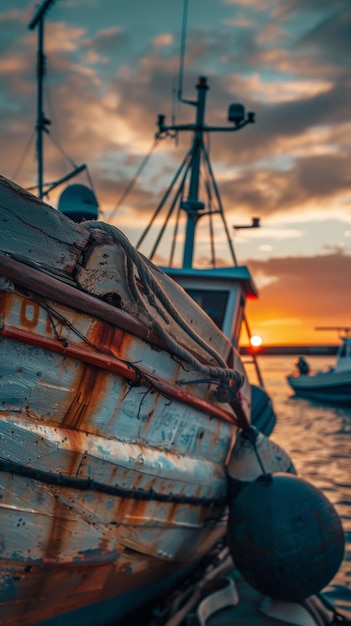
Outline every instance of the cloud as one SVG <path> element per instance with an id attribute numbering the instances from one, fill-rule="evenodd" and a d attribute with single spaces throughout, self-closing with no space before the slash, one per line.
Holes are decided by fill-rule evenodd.
<path id="1" fill-rule="evenodd" d="M 88 48 L 90 51 L 94 51 L 98 56 L 103 55 L 104 58 L 110 58 L 114 56 L 122 49 L 128 46 L 131 40 L 130 35 L 121 28 L 122 27 L 115 26 L 98 31 L 94 37 L 86 38 L 82 41 L 82 48 Z"/>
<path id="2" fill-rule="evenodd" d="M 288 257 L 269 259 L 263 262 L 253 260 L 248 263 L 254 276 L 261 276 L 273 280 L 261 288 L 259 300 L 248 303 L 248 315 L 251 327 L 264 336 L 266 343 L 272 341 L 283 343 L 305 342 L 310 343 L 323 343 L 325 338 L 314 332 L 314 326 L 319 325 L 333 326 L 348 323 L 344 313 L 351 308 L 351 291 L 346 288 L 345 277 L 350 274 L 351 264 L 351 256 L 335 251 L 329 254 L 312 257 Z M 286 320 L 293 320 L 290 327 L 286 328 Z M 279 330 L 285 319 L 285 325 Z"/>
<path id="3" fill-rule="evenodd" d="M 174 40 L 172 34 L 168 33 L 164 33 L 159 35 L 152 40 L 153 45 L 157 47 L 162 47 L 170 45 Z"/>
<path id="4" fill-rule="evenodd" d="M 351 97 L 343 76 L 344 68 L 336 62 L 343 14 L 347 25 L 348 13 L 341 11 L 345 4 L 308 3 L 284 0 L 277 2 L 246 1 L 226 4 L 229 11 L 221 21 L 188 28 L 184 95 L 195 99 L 197 77 L 204 67 L 210 76 L 206 118 L 210 124 L 226 125 L 226 108 L 230 102 L 241 101 L 257 114 L 257 123 L 237 133 L 224 133 L 211 139 L 211 157 L 230 220 L 239 210 L 244 220 L 254 214 L 265 216 L 299 215 L 303 212 L 325 213 L 338 203 L 340 213 L 349 211 L 349 174 L 351 127 L 349 120 Z M 157 35 L 145 31 L 145 37 L 137 41 L 133 30 L 122 20 L 109 27 L 65 24 L 61 12 L 59 22 L 49 20 L 47 27 L 48 74 L 46 84 L 45 112 L 53 121 L 51 132 L 75 162 L 88 162 L 108 210 L 115 205 L 117 191 L 127 184 L 153 141 L 157 112 L 166 113 L 169 123 L 173 108 L 178 110 L 177 121 L 194 121 L 194 107 L 174 106 L 171 95 L 177 80 L 179 60 L 179 25 L 174 33 L 163 28 Z M 13 11 L 0 15 L 9 27 L 5 31 L 7 40 L 0 70 L 2 101 L 1 133 L 7 148 L 2 173 L 12 175 L 35 124 L 35 34 L 26 31 L 28 15 Z M 177 146 L 166 140 L 160 145 L 147 173 L 138 180 L 137 188 L 145 200 L 139 214 L 150 215 L 157 191 L 161 193 L 190 144 L 190 135 L 183 135 Z M 45 136 L 45 169 L 48 177 L 65 172 L 66 163 Z M 35 178 L 35 151 L 33 145 L 21 182 Z M 303 29 L 289 26 L 302 11 L 304 16 Z M 327 43 L 328 56 L 319 58 L 324 39 Z M 136 214 L 140 196 L 129 199 Z M 313 53 L 308 45 L 310 33 Z M 278 19 L 270 19 L 274 10 Z"/>

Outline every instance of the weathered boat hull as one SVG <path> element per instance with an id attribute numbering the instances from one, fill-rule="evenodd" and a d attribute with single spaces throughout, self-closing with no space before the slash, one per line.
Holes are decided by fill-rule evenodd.
<path id="1" fill-rule="evenodd" d="M 225 532 L 227 485 L 226 464 L 237 431 L 238 417 L 223 393 L 223 382 L 216 378 L 214 350 L 218 350 L 240 379 L 244 373 L 239 357 L 212 322 L 173 282 L 151 265 L 152 280 L 174 300 L 179 298 L 184 312 L 197 332 L 209 338 L 211 352 L 191 339 L 173 319 L 165 321 L 161 305 L 155 309 L 135 268 L 132 277 L 123 250 L 102 233 L 91 234 L 4 180 L 0 192 L 3 228 L 0 233 L 0 472 L 0 609 L 2 626 L 104 624 L 113 624 L 153 597 L 201 559 Z M 249 387 L 246 382 L 241 390 L 242 411 L 249 410 Z M 140 286 L 137 303 L 132 302 L 129 279 Z M 196 362 L 210 368 L 207 377 L 197 370 Z"/>

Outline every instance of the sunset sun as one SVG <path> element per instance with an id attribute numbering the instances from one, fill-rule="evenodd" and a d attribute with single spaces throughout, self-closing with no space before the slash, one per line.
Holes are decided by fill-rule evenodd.
<path id="1" fill-rule="evenodd" d="M 252 347 L 260 347 L 262 344 L 262 337 L 258 335 L 252 335 L 250 339 L 250 343 Z"/>

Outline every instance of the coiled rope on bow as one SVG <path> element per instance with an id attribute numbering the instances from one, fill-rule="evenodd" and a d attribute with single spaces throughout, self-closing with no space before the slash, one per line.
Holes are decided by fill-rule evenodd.
<path id="1" fill-rule="evenodd" d="M 146 310 L 138 291 L 133 272 L 130 264 L 133 263 L 146 290 L 146 294 L 150 305 L 154 307 L 168 325 L 169 321 L 157 304 L 158 300 L 176 324 L 190 337 L 213 358 L 217 361 L 220 367 L 215 367 L 204 365 L 187 350 L 179 346 L 176 342 L 157 320 L 151 320 L 151 328 L 157 332 L 164 342 L 167 349 L 189 364 L 195 369 L 210 377 L 226 382 L 233 381 L 237 391 L 242 385 L 245 378 L 236 370 L 228 368 L 226 362 L 219 353 L 200 337 L 198 333 L 186 322 L 167 295 L 165 291 L 150 270 L 150 268 L 159 269 L 137 251 L 122 232 L 112 225 L 97 221 L 87 221 L 82 224 L 89 230 L 101 229 L 108 233 L 115 243 L 122 247 L 127 257 L 127 270 L 131 291 L 138 304 Z"/>

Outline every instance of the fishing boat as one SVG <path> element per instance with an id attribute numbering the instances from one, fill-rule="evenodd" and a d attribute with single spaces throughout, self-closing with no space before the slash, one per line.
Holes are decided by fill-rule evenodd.
<path id="1" fill-rule="evenodd" d="M 351 327 L 345 326 L 343 327 L 320 327 L 315 330 L 334 330 L 338 332 L 341 343 L 337 350 L 335 366 L 325 370 L 311 372 L 309 365 L 304 357 L 299 357 L 296 362 L 297 371 L 287 377 L 287 381 L 296 394 L 312 400 L 351 405 Z"/>
<path id="2" fill-rule="evenodd" d="M 237 345 L 246 297 L 257 293 L 248 269 L 238 266 L 200 271 L 191 267 L 196 220 L 204 211 L 197 197 L 196 179 L 202 143 L 207 82 L 202 76 L 197 84 L 196 122 L 185 129 L 193 132 L 191 190 L 182 207 L 186 210 L 188 236 L 183 267 L 163 270 L 139 252 L 118 228 L 96 219 L 88 196 L 87 221 L 79 211 L 69 218 L 70 192 L 58 211 L 9 180 L 0 177 L 0 439 L 0 613 L 2 626 L 105 626 L 119 624 L 184 580 L 229 532 L 232 544 L 246 545 L 239 534 L 253 524 L 265 546 L 252 547 L 251 567 L 241 567 L 255 586 L 255 563 L 262 547 L 267 555 L 270 540 L 246 501 L 259 502 L 260 494 L 249 496 L 259 477 L 283 472 L 285 498 L 306 490 L 293 471 L 290 457 L 252 426 L 252 390 Z M 307 585 L 304 580 L 297 596 L 309 595 L 327 583 L 337 571 L 343 556 L 344 542 L 341 522 L 330 502 L 310 489 L 308 499 L 317 505 L 319 531 L 306 538 L 317 557 Z M 236 131 L 254 120 L 236 105 L 230 112 Z M 269 484 L 268 501 L 282 502 L 278 475 Z M 30 24 L 42 33 L 45 12 L 51 2 L 45 1 Z M 211 286 L 210 305 L 224 304 L 219 314 L 207 315 L 205 301 Z M 258 561 L 268 581 L 277 562 L 274 555 L 270 563 Z M 39 152 L 45 118 L 40 104 L 37 127 Z M 302 556 L 300 552 L 289 557 L 289 580 L 294 566 Z M 163 116 L 158 118 L 159 134 L 169 131 Z M 273 535 L 282 541 L 278 518 Z M 285 505 L 283 525 L 285 536 L 288 524 Z M 299 546 L 306 547 L 299 528 Z M 243 509 L 250 511 L 243 525 Z M 42 170 L 38 179 L 42 197 Z M 303 511 L 314 511 L 303 502 Z"/>
<path id="3" fill-rule="evenodd" d="M 334 576 L 343 558 L 344 541 L 341 523 L 334 508 L 321 493 L 309 486 L 306 505 L 306 484 L 293 475 L 289 455 L 250 425 L 251 388 L 238 352 L 216 324 L 173 279 L 138 252 L 118 229 L 100 221 L 75 222 L 6 179 L 0 177 L 0 356 L 0 609 L 2 626 L 104 626 L 120 624 L 137 609 L 155 601 L 190 573 L 229 532 L 234 555 L 252 585 L 261 588 L 263 571 L 265 589 L 274 594 L 277 570 L 284 587 L 291 590 L 291 573 L 300 570 L 298 597 L 323 587 Z M 307 581 L 300 573 L 303 553 L 309 557 Z M 292 538 L 288 561 L 281 543 Z M 302 528 L 296 525 L 296 497 Z M 274 503 L 275 517 L 267 510 Z M 242 553 L 250 536 L 250 549 Z M 306 538 L 303 532 L 314 521 Z"/>
<path id="4" fill-rule="evenodd" d="M 218 326 L 176 281 L 138 252 L 117 228 L 94 219 L 78 223 L 2 177 L 0 184 L 1 212 L 0 252 L 1 298 L 1 350 L 3 355 L 0 384 L 1 416 L 1 492 L 0 507 L 2 538 L 0 565 L 0 608 L 3 625 L 28 626 L 34 624 L 106 624 L 118 622 L 139 606 L 166 591 L 198 563 L 227 531 L 228 505 L 227 465 L 239 428 L 250 427 L 251 390 L 238 350 Z M 224 317 L 229 330 L 240 322 L 246 289 L 255 290 L 247 269 L 233 268 L 197 276 L 203 286 L 216 277 L 217 287 L 227 287 L 231 318 L 226 307 Z M 69 195 L 60 205 L 65 211 L 70 206 Z"/>

